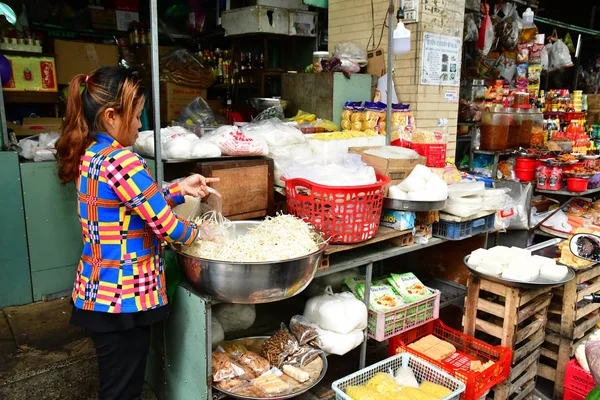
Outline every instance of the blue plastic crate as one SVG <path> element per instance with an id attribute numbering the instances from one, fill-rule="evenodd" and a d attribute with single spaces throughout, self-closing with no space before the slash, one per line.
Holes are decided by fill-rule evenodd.
<path id="1" fill-rule="evenodd" d="M 460 240 L 479 234 L 488 232 L 494 229 L 495 213 L 487 216 L 473 220 L 464 222 L 455 222 L 441 221 L 433 224 L 433 236 L 434 236 L 450 240 Z"/>

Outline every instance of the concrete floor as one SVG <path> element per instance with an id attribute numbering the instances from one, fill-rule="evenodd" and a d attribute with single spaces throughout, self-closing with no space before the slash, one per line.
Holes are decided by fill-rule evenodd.
<path id="1" fill-rule="evenodd" d="M 70 325 L 69 320 L 71 309 L 69 299 L 61 299 L 48 302 L 43 302 L 17 307 L 11 307 L 0 310 L 0 399 L 15 400 L 35 399 L 52 400 L 64 399 L 85 400 L 97 398 L 99 383 L 93 343 L 84 330 Z M 156 397 L 147 387 L 142 398 L 146 400 L 155 400 Z"/>

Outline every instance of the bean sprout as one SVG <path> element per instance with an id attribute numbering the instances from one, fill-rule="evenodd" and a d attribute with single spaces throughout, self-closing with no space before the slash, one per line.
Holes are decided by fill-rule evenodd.
<path id="1" fill-rule="evenodd" d="M 201 237 L 191 246 L 184 248 L 184 252 L 193 256 L 213 260 L 233 262 L 266 262 L 287 260 L 305 256 L 318 250 L 324 242 L 320 236 L 305 222 L 291 215 L 279 215 L 275 217 L 268 217 L 258 226 L 249 230 L 245 235 L 227 239 L 223 242 L 205 240 Z"/>

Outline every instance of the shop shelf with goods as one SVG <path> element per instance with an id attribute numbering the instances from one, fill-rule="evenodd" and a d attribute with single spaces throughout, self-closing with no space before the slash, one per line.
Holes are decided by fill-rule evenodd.
<path id="1" fill-rule="evenodd" d="M 534 390 L 536 377 L 538 373 L 538 362 L 541 352 L 540 348 L 544 340 L 547 310 L 550 305 L 552 295 L 551 288 L 531 289 L 521 289 L 494 282 L 471 275 L 467 285 L 467 297 L 465 301 L 465 313 L 463 322 L 465 334 L 478 338 L 484 338 L 487 343 L 491 344 L 495 343 L 512 350 L 511 372 L 508 380 L 494 388 L 494 396 L 496 400 L 505 399 L 524 398 Z"/>
<path id="2" fill-rule="evenodd" d="M 541 349 L 541 358 L 538 376 L 554 382 L 554 396 L 562 396 L 565 376 L 565 371 L 570 358 L 574 356 L 576 348 L 590 336 L 600 321 L 600 315 L 598 311 L 600 304 L 590 303 L 584 300 L 584 296 L 600 293 L 600 264 L 583 270 L 576 270 L 575 279 L 560 287 L 553 289 L 553 297 L 552 302 L 548 310 L 545 341 Z"/>

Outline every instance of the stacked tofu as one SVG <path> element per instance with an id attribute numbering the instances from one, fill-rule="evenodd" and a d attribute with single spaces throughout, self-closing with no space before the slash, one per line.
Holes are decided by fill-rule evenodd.
<path id="1" fill-rule="evenodd" d="M 469 261 L 469 265 L 484 274 L 498 276 L 508 280 L 523 282 L 532 282 L 539 278 L 554 282 L 562 280 L 568 274 L 568 270 L 566 266 L 556 264 L 555 260 L 545 257 L 534 255 L 532 256 L 531 251 L 525 249 L 514 247 L 497 246 L 488 250 L 484 249 L 479 249 L 472 252 Z"/>
<path id="2" fill-rule="evenodd" d="M 443 360 L 451 356 L 456 352 L 456 348 L 452 344 L 442 340 L 438 338 L 433 335 L 428 335 L 415 342 L 408 345 L 408 347 L 416 351 L 425 355 L 434 360 L 439 361 Z"/>

